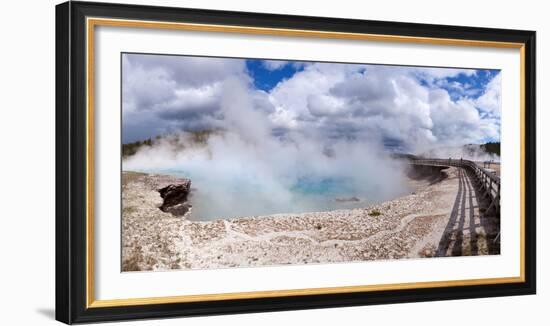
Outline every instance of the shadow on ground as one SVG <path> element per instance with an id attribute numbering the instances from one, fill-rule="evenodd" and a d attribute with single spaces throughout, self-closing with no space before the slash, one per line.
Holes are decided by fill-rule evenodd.
<path id="1" fill-rule="evenodd" d="M 485 211 L 490 204 L 483 192 L 476 184 L 474 175 L 468 169 L 458 168 L 458 174 L 459 184 L 457 194 L 449 220 L 442 237 L 439 243 L 436 256 L 464 256 L 487 255 L 495 255 L 500 254 L 500 237 L 496 238 L 500 230 L 500 220 L 494 213 Z"/>
<path id="2" fill-rule="evenodd" d="M 40 308 L 36 310 L 37 313 L 44 316 L 45 317 L 51 319 L 55 319 L 55 310 L 50 308 Z"/>

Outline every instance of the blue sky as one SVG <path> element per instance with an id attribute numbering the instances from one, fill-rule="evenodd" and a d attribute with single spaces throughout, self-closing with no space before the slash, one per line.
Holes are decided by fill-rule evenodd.
<path id="1" fill-rule="evenodd" d="M 283 80 L 291 78 L 296 72 L 303 70 L 303 65 L 295 64 L 286 64 L 278 69 L 268 69 L 265 64 L 266 60 L 254 59 L 246 59 L 246 67 L 250 75 L 253 80 L 254 86 L 258 89 L 266 91 L 270 90 Z M 282 64 L 285 61 L 281 61 Z"/>
<path id="2" fill-rule="evenodd" d="M 265 120 L 271 133 L 286 137 L 299 134 L 329 141 L 340 138 L 355 140 L 376 139 L 384 146 L 415 152 L 428 147 L 447 146 L 500 140 L 500 72 L 496 70 L 485 70 L 332 63 L 183 56 L 127 54 L 123 56 L 123 142 L 141 140 L 158 135 L 188 130 L 223 129 L 234 128 L 232 102 L 239 102 L 248 107 L 242 119 L 252 116 Z M 249 120 L 248 125 L 255 125 L 255 121 Z"/>
<path id="3" fill-rule="evenodd" d="M 444 80 L 448 83 L 440 86 L 447 90 L 453 100 L 457 100 L 464 96 L 468 95 L 473 98 L 476 98 L 483 94 L 483 92 L 487 84 L 498 74 L 500 70 L 477 70 L 474 75 L 468 76 L 462 74 L 455 77 L 449 77 Z M 449 86 L 453 83 L 457 83 L 465 89 L 463 90 L 458 90 L 454 87 Z"/>
<path id="4" fill-rule="evenodd" d="M 270 61 L 278 61 L 285 64 L 280 68 L 276 69 L 268 69 L 265 64 L 266 60 L 262 59 L 245 59 L 246 67 L 253 82 L 256 88 L 264 91 L 268 91 L 272 89 L 280 82 L 290 78 L 296 73 L 303 70 L 306 62 L 297 61 L 289 62 L 282 60 L 267 60 Z M 453 100 L 457 100 L 464 96 L 468 95 L 469 97 L 476 98 L 480 96 L 488 83 L 498 74 L 500 70 L 494 69 L 478 69 L 474 75 L 468 75 L 460 74 L 456 76 L 443 78 L 446 83 L 438 86 L 448 91 Z M 453 86 L 453 82 L 465 88 L 462 92 Z M 430 85 L 426 79 L 420 78 L 420 82 L 424 85 Z M 448 68 L 439 68 L 443 70 Z"/>
<path id="5" fill-rule="evenodd" d="M 443 78 L 439 80 L 438 87 L 446 90 L 454 101 L 467 97 L 475 99 L 482 95 L 487 84 L 498 74 L 500 70 L 492 69 L 480 69 L 471 75 L 460 74 L 456 76 Z M 267 68 L 265 64 L 266 60 L 260 59 L 245 59 L 246 67 L 255 87 L 266 92 L 274 88 L 278 83 L 291 78 L 294 74 L 303 70 L 306 63 L 297 61 L 287 63 L 283 60 L 268 60 L 271 61 L 278 61 L 285 64 L 279 69 Z M 428 86 L 430 83 L 427 79 L 419 78 L 421 84 Z M 443 70 L 448 68 L 439 68 Z"/>

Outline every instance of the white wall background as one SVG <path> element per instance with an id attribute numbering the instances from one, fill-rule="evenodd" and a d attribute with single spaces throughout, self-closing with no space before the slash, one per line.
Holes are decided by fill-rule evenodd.
<path id="1" fill-rule="evenodd" d="M 0 204 L 2 208 L 0 230 L 0 323 L 4 325 L 33 325 L 54 324 L 54 196 L 55 139 L 54 126 L 54 54 L 54 5 L 60 1 L 29 0 L 2 2 L 0 13 L 0 141 L 1 146 L 0 173 Z M 550 100 L 547 90 L 550 86 L 550 21 L 543 1 L 526 0 L 513 2 L 465 0 L 454 2 L 433 0 L 427 1 L 388 0 L 371 2 L 346 0 L 309 2 L 292 0 L 260 1 L 233 0 L 183 1 L 172 0 L 128 1 L 121 0 L 105 2 L 124 2 L 202 8 L 382 20 L 537 30 L 538 82 L 538 167 L 550 164 L 549 152 L 543 150 L 544 142 L 549 136 L 549 128 L 542 128 L 550 123 L 548 108 Z M 401 323 L 416 325 L 462 325 L 466 323 L 499 325 L 518 324 L 542 325 L 549 320 L 550 284 L 548 280 L 548 258 L 542 256 L 550 250 L 550 240 L 542 238 L 548 225 L 544 219 L 549 212 L 549 188 L 540 186 L 549 179 L 548 170 L 538 169 L 538 292 L 536 296 L 513 297 L 390 305 L 196 318 L 130 322 L 123 325 L 175 325 L 184 322 L 188 325 L 214 325 L 238 323 L 242 325 L 272 325 L 305 323 L 323 325 L 331 325 L 345 322 L 391 325 Z"/>

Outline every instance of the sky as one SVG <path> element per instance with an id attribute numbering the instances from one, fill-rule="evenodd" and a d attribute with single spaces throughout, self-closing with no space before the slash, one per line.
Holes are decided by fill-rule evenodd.
<path id="1" fill-rule="evenodd" d="M 313 62 L 138 54 L 123 54 L 122 83 L 123 143 L 189 130 L 221 130 L 238 129 L 249 133 L 265 132 L 277 139 L 297 139 L 298 136 L 330 143 L 340 140 L 376 142 L 393 151 L 419 153 L 434 148 L 500 140 L 501 76 L 499 70 L 486 70 Z M 235 110 L 235 103 L 248 110 Z"/>

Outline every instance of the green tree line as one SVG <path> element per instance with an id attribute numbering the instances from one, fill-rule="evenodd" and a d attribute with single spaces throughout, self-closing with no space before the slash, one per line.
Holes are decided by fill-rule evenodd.
<path id="1" fill-rule="evenodd" d="M 485 152 L 498 155 L 499 157 L 500 155 L 500 142 L 491 142 L 481 145 L 481 147 Z"/>

